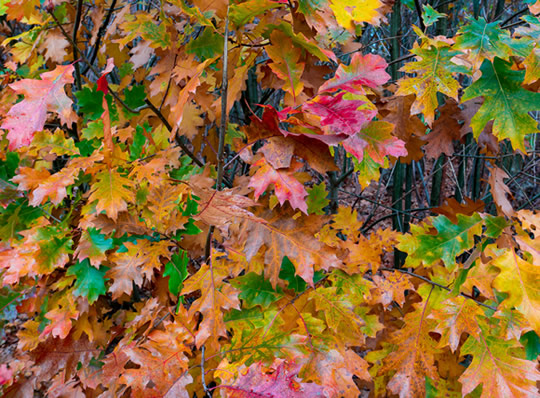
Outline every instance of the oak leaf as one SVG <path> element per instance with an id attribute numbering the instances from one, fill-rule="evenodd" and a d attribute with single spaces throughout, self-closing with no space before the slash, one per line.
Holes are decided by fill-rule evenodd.
<path id="1" fill-rule="evenodd" d="M 265 366 L 260 362 L 253 364 L 246 369 L 240 368 L 239 375 L 232 384 L 222 385 L 220 390 L 224 390 L 227 397 L 232 398 L 247 398 L 261 396 L 272 398 L 282 398 L 320 397 L 324 396 L 322 387 L 313 383 L 308 383 L 302 382 L 298 375 L 302 366 L 292 361 L 288 361 L 277 359 L 271 365 Z"/>
<path id="2" fill-rule="evenodd" d="M 448 43 L 442 40 L 433 40 L 428 38 L 418 30 L 416 30 L 422 38 L 422 45 L 415 44 L 410 53 L 417 55 L 417 60 L 406 64 L 402 69 L 405 72 L 417 74 L 416 76 L 403 78 L 399 82 L 399 88 L 395 95 L 403 95 L 416 94 L 416 99 L 411 109 L 411 114 L 416 114 L 423 113 L 425 120 L 428 125 L 432 124 L 434 120 L 435 112 L 438 106 L 437 92 L 439 92 L 448 96 L 457 101 L 458 95 L 459 83 L 453 76 L 454 73 L 467 73 L 466 69 L 452 62 L 452 58 L 459 53 L 452 49 Z"/>
<path id="3" fill-rule="evenodd" d="M 533 397 L 538 395 L 536 381 L 540 380 L 540 373 L 536 368 L 536 362 L 528 361 L 512 355 L 521 346 L 514 340 L 507 341 L 482 333 L 478 339 L 470 336 L 461 348 L 461 355 L 472 355 L 473 359 L 471 363 L 459 379 L 463 386 L 462 393 L 466 395 L 473 391 L 478 385 L 482 383 L 482 398 L 495 397 Z"/>
<path id="4" fill-rule="evenodd" d="M 283 82 L 283 90 L 291 94 L 295 103 L 297 98 L 302 92 L 303 88 L 303 84 L 300 79 L 304 69 L 305 63 L 300 61 L 300 52 L 294 46 L 291 39 L 281 31 L 275 30 L 271 34 L 270 39 L 272 44 L 266 47 L 266 51 L 268 55 L 273 62 L 269 65 L 272 70 Z"/>
<path id="5" fill-rule="evenodd" d="M 107 239 L 105 235 L 95 228 L 90 227 L 84 230 L 75 252 L 75 254 L 80 262 L 87 258 L 92 266 L 97 267 L 107 258 L 106 251 L 113 248 L 113 240 L 109 238 Z"/>
<path id="6" fill-rule="evenodd" d="M 471 120 L 471 124 L 474 135 L 478 137 L 488 122 L 493 120 L 493 133 L 499 140 L 510 139 L 513 148 L 525 152 L 524 139 L 527 134 L 537 133 L 537 123 L 528 113 L 540 109 L 540 94 L 522 88 L 525 71 L 511 70 L 511 64 L 499 58 L 495 58 L 493 62 L 485 59 L 481 67 L 482 76 L 465 90 L 462 100 L 466 101 L 480 96 L 484 96 L 484 102 L 476 114 Z"/>
<path id="7" fill-rule="evenodd" d="M 371 377 L 368 371 L 368 364 L 365 360 L 352 350 L 337 347 L 337 349 L 331 349 L 324 353 L 315 353 L 309 364 L 305 366 L 302 374 L 310 375 L 306 379 L 313 380 L 317 383 L 323 386 L 327 396 L 334 397 L 356 397 L 361 394 L 353 378 L 357 377 L 362 380 L 370 381 Z"/>
<path id="8" fill-rule="evenodd" d="M 405 325 L 400 329 L 392 333 L 389 340 L 395 347 L 392 353 L 385 358 L 382 366 L 378 371 L 378 375 L 393 370 L 397 370 L 387 385 L 387 389 L 403 398 L 425 396 L 425 377 L 437 381 L 439 377 L 435 363 L 435 356 L 439 351 L 436 347 L 436 341 L 428 334 L 435 326 L 436 322 L 427 317 L 431 310 L 440 299 L 441 294 L 432 290 L 422 291 L 423 301 L 417 305 L 414 312 L 406 314 L 404 318 Z"/>
<path id="9" fill-rule="evenodd" d="M 255 162 L 253 166 L 259 167 L 251 178 L 250 182 L 248 186 L 254 189 L 255 199 L 257 199 L 263 194 L 270 184 L 274 185 L 276 197 L 282 206 L 287 199 L 293 209 L 298 209 L 307 214 L 307 205 L 305 200 L 307 193 L 303 185 L 292 175 L 303 165 L 298 162 L 294 162 L 289 169 L 283 170 L 276 170 L 263 158 Z"/>
<path id="10" fill-rule="evenodd" d="M 500 255 L 491 262 L 491 265 L 500 269 L 501 271 L 493 281 L 493 287 L 500 291 L 508 294 L 508 297 L 500 304 L 505 307 L 510 308 L 514 307 L 526 317 L 533 328 L 538 333 L 540 333 L 540 311 L 537 310 L 540 306 L 540 298 L 538 282 L 540 275 L 540 266 L 538 262 L 534 263 L 523 259 L 513 249 L 505 249 Z"/>
<path id="11" fill-rule="evenodd" d="M 53 111 L 59 114 L 61 122 L 69 126 L 76 121 L 76 116 L 71 106 L 73 102 L 64 92 L 64 86 L 74 81 L 72 76 L 74 69 L 73 65 L 59 66 L 55 70 L 41 74 L 41 80 L 35 79 L 24 79 L 11 84 L 10 87 L 17 93 L 25 96 L 24 100 L 14 105 L 9 111 L 0 128 L 8 130 L 9 149 L 13 150 L 30 144 L 36 131 L 43 130 L 47 116 L 47 111 Z"/>
<path id="12" fill-rule="evenodd" d="M 426 157 L 433 159 L 438 159 L 441 154 L 445 154 L 450 157 L 454 154 L 454 141 L 460 140 L 464 135 L 461 130 L 461 126 L 459 122 L 461 109 L 458 106 L 456 101 L 452 99 L 448 99 L 446 103 L 439 109 L 440 114 L 433 124 L 431 133 L 421 138 L 428 143 L 424 146 Z"/>
<path id="13" fill-rule="evenodd" d="M 264 221 L 257 217 L 251 212 L 247 208 L 258 205 L 258 203 L 247 197 L 239 194 L 236 190 L 230 189 L 226 189 L 219 191 L 213 189 L 206 183 L 206 179 L 200 175 L 194 175 L 190 181 L 194 195 L 198 197 L 199 211 L 193 218 L 199 220 L 209 225 L 213 225 L 219 228 L 224 232 L 226 232 L 230 224 L 242 219 L 251 219 L 260 221 Z M 209 179 L 211 184 L 213 184 L 213 180 Z"/>
<path id="14" fill-rule="evenodd" d="M 459 214 L 457 216 L 457 223 L 453 224 L 447 217 L 443 216 L 435 217 L 431 219 L 437 233 L 435 234 L 430 233 L 426 225 L 422 226 L 415 226 L 411 228 L 412 235 L 401 236 L 398 248 L 411 254 L 407 257 L 406 264 L 413 267 L 416 267 L 422 264 L 425 266 L 431 266 L 441 259 L 447 268 L 451 270 L 455 268 L 456 264 L 456 257 L 474 246 L 474 236 L 480 236 L 482 232 L 483 221 L 480 214 L 476 213 L 469 217 Z"/>
<path id="15" fill-rule="evenodd" d="M 471 60 L 474 66 L 478 67 L 485 58 L 493 61 L 496 56 L 503 59 L 508 59 L 512 54 L 512 49 L 509 45 L 511 42 L 510 36 L 507 30 L 503 30 L 499 25 L 499 21 L 488 23 L 482 16 L 477 19 L 469 18 L 469 23 L 460 28 L 456 37 L 454 48 L 461 50 L 470 50 L 468 56 Z"/>
<path id="16" fill-rule="evenodd" d="M 438 320 L 438 325 L 435 331 L 441 334 L 441 339 L 438 347 L 449 346 L 454 353 L 459 346 L 462 333 L 466 333 L 471 336 L 478 338 L 481 331 L 477 317 L 482 317 L 484 314 L 479 305 L 473 301 L 462 296 L 456 296 L 443 301 L 441 307 L 433 310 L 429 317 Z"/>
<path id="17" fill-rule="evenodd" d="M 418 116 L 411 113 L 411 108 L 415 100 L 415 95 L 409 95 L 405 96 L 394 96 L 384 99 L 384 106 L 378 110 L 382 117 L 382 120 L 389 122 L 394 125 L 394 130 L 393 135 L 405 143 L 405 148 L 407 152 L 407 156 L 400 159 L 403 162 L 408 163 L 412 160 L 420 160 L 424 155 L 420 147 L 424 144 L 420 139 L 424 134 L 426 127 L 422 122 Z"/>
<path id="18" fill-rule="evenodd" d="M 509 177 L 506 172 L 502 169 L 496 166 L 490 169 L 490 176 L 488 179 L 491 189 L 491 191 L 494 201 L 503 214 L 509 217 L 513 216 L 515 212 L 510 201 L 506 195 L 512 193 L 508 187 L 504 182 L 504 179 Z"/>
<path id="19" fill-rule="evenodd" d="M 342 264 L 333 250 L 315 238 L 315 233 L 320 230 L 325 219 L 318 216 L 303 216 L 295 220 L 287 216 L 282 217 L 278 214 L 271 216 L 267 213 L 262 215 L 266 219 L 265 223 L 248 220 L 243 223 L 243 231 L 249 238 L 244 246 L 244 250 L 248 262 L 254 257 L 264 245 L 264 261 L 267 266 L 265 270 L 265 275 L 270 281 L 274 288 L 277 283 L 283 257 L 287 256 L 295 265 L 296 273 L 309 284 L 313 285 L 314 270 L 322 269 L 339 268 Z"/>
<path id="20" fill-rule="evenodd" d="M 407 275 L 399 272 L 382 272 L 383 276 L 373 275 L 373 280 L 375 287 L 372 292 L 376 297 L 377 302 L 380 302 L 386 309 L 394 300 L 398 305 L 403 306 L 405 299 L 405 294 L 406 290 L 413 290 L 414 288 Z"/>
<path id="21" fill-rule="evenodd" d="M 319 88 L 319 93 L 330 92 L 337 90 L 344 90 L 351 93 L 364 95 L 366 91 L 363 87 L 376 88 L 384 84 L 390 79 L 390 75 L 385 71 L 387 64 L 385 60 L 381 56 L 373 54 L 368 54 L 362 55 L 359 51 L 352 56 L 350 64 L 347 67 L 341 64 L 338 68 L 334 77 L 330 79 Z"/>
<path id="22" fill-rule="evenodd" d="M 369 155 L 370 159 L 379 164 L 384 165 L 385 156 L 391 156 L 398 157 L 407 155 L 404 142 L 391 134 L 395 126 L 385 121 L 372 121 L 357 134 L 349 138 L 343 142 L 344 148 L 361 162 L 364 157 L 364 152 Z"/>
<path id="23" fill-rule="evenodd" d="M 135 194 L 131 189 L 134 185 L 133 181 L 123 176 L 115 170 L 104 170 L 96 176 L 96 181 L 92 184 L 90 193 L 89 202 L 97 201 L 96 206 L 96 210 L 98 214 L 103 210 L 111 219 L 116 220 L 120 212 L 127 210 L 127 205 L 135 199 Z"/>
<path id="24" fill-rule="evenodd" d="M 228 338 L 227 329 L 223 319 L 224 314 L 223 310 L 240 309 L 240 302 L 238 298 L 238 291 L 229 284 L 222 281 L 226 276 L 224 270 L 211 268 L 207 265 L 203 265 L 196 274 L 185 281 L 181 294 L 186 294 L 197 290 L 201 290 L 201 297 L 192 304 L 189 310 L 189 318 L 193 317 L 198 312 L 202 313 L 203 319 L 195 336 L 195 343 L 199 348 L 209 340 L 208 345 L 212 347 L 218 347 L 217 340 L 221 337 Z"/>
<path id="25" fill-rule="evenodd" d="M 364 22 L 373 23 L 377 21 L 379 17 L 378 9 L 383 5 L 381 1 L 377 0 L 362 0 L 358 1 L 354 0 L 334 0 L 330 2 L 330 7 L 334 13 L 337 22 L 345 29 L 352 29 L 354 23 L 360 23 Z"/>
<path id="26" fill-rule="evenodd" d="M 344 98 L 347 93 L 341 92 L 335 96 L 322 95 L 309 102 L 303 104 L 303 111 L 317 115 L 321 118 L 320 125 L 326 127 L 333 133 L 342 133 L 351 136 L 359 132 L 370 121 L 377 115 L 377 110 L 364 106 L 368 103 L 365 100 Z"/>

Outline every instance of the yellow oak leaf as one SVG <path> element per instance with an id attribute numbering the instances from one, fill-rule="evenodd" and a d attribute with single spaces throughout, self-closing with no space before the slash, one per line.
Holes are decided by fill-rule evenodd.
<path id="1" fill-rule="evenodd" d="M 89 203 L 96 201 L 96 210 L 99 214 L 103 210 L 112 219 L 116 221 L 119 212 L 127 210 L 128 203 L 135 200 L 135 195 L 132 189 L 135 182 L 123 176 L 115 170 L 104 170 L 96 176 L 97 181 L 92 184 L 91 193 L 89 199 Z"/>

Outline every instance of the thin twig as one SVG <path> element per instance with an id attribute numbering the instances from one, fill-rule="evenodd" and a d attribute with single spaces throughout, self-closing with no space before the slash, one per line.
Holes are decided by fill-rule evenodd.
<path id="1" fill-rule="evenodd" d="M 516 17 L 521 15 L 529 11 L 528 7 L 526 7 L 516 12 L 510 16 L 505 20 L 501 23 L 501 27 L 504 28 L 504 26 Z"/>
<path id="2" fill-rule="evenodd" d="M 201 380 L 203 387 L 204 393 L 205 391 L 206 396 L 211 396 L 207 384 L 206 386 L 205 375 L 205 370 L 204 366 L 205 362 L 205 347 L 204 344 L 201 348 Z"/>
<path id="3" fill-rule="evenodd" d="M 407 55 L 406 55 L 396 59 L 389 62 L 388 61 L 388 66 L 413 58 L 417 55 L 415 54 L 409 54 Z"/>
<path id="4" fill-rule="evenodd" d="M 451 291 L 451 289 L 445 286 L 430 280 L 430 279 L 414 273 L 403 269 L 399 269 L 382 267 L 378 269 L 385 271 L 398 272 L 403 273 L 424 281 L 434 286 L 438 287 L 447 291 Z M 458 293 L 464 297 L 473 301 L 479 305 L 494 311 L 497 311 L 497 308 L 478 301 L 470 296 L 464 293 Z"/>
<path id="5" fill-rule="evenodd" d="M 81 20 L 82 10 L 83 4 L 83 0 L 78 0 L 77 5 L 76 15 L 74 24 L 72 37 L 73 43 L 73 56 L 75 72 L 75 82 L 77 90 L 81 90 L 82 82 L 79 64 L 76 62 L 79 57 L 78 52 L 78 48 L 76 44 L 77 42 L 77 35 Z"/>
<path id="6" fill-rule="evenodd" d="M 217 169 L 216 190 L 221 191 L 223 187 L 224 166 L 225 162 L 224 155 L 225 137 L 227 126 L 227 105 L 228 83 L 228 44 L 229 30 L 228 26 L 229 20 L 229 4 L 227 7 L 227 13 L 225 21 L 225 27 L 223 47 L 223 56 L 222 60 L 223 64 L 222 75 L 221 98 L 221 117 L 219 129 L 217 160 Z M 212 224 L 208 231 L 205 248 L 205 257 L 208 261 L 210 257 L 212 236 L 215 228 Z"/>
<path id="7" fill-rule="evenodd" d="M 180 136 L 176 135 L 175 138 L 177 143 L 186 154 L 200 167 L 204 166 L 204 163 L 196 157 L 196 156 L 187 146 L 184 141 Z M 145 99 L 145 102 L 148 106 L 160 120 L 164 125 L 170 133 L 172 131 L 172 127 L 168 121 L 164 116 L 160 110 L 156 108 L 156 107 L 149 99 Z"/>
<path id="8" fill-rule="evenodd" d="M 88 67 L 83 73 L 83 74 L 87 73 L 88 69 L 92 67 L 96 59 L 101 43 L 102 38 L 105 35 L 107 26 L 108 26 L 113 12 L 115 11 L 115 7 L 117 0 L 112 0 L 111 6 L 110 6 L 107 14 L 103 22 L 98 31 L 97 39 L 92 53 L 90 59 L 89 63 L 87 63 Z"/>

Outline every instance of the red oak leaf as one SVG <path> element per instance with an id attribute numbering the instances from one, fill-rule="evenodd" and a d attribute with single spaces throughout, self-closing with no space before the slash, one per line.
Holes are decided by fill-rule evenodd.
<path id="1" fill-rule="evenodd" d="M 255 197 L 257 200 L 270 184 L 274 184 L 276 197 L 282 206 L 287 199 L 294 209 L 298 209 L 307 214 L 307 206 L 305 198 L 308 194 L 303 185 L 293 175 L 300 167 L 301 163 L 293 161 L 290 168 L 276 170 L 263 158 L 255 162 L 254 166 L 260 166 L 252 177 L 248 186 L 255 189 Z"/>
<path id="2" fill-rule="evenodd" d="M 362 86 L 374 88 L 385 83 L 390 79 L 390 75 L 385 72 L 387 65 L 386 61 L 379 55 L 371 54 L 363 55 L 357 52 L 352 58 L 349 66 L 340 65 L 337 70 L 335 76 L 320 87 L 319 93 L 333 91 L 340 89 L 356 94 L 364 94 L 365 92 Z"/>
<path id="3" fill-rule="evenodd" d="M 334 97 L 330 96 L 318 96 L 314 100 L 303 105 L 304 111 L 315 114 L 321 118 L 320 126 L 326 126 L 333 132 L 346 134 L 350 136 L 357 133 L 370 121 L 374 118 L 377 113 L 376 109 L 357 109 L 366 103 L 362 100 L 348 99 L 344 99 L 345 92 L 342 92 Z"/>

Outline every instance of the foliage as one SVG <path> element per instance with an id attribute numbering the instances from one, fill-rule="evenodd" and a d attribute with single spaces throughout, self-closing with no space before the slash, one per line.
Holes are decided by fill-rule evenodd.
<path id="1" fill-rule="evenodd" d="M 374 396 L 537 397 L 540 320 L 540 219 L 534 199 L 515 207 L 507 158 L 521 164 L 536 147 L 538 122 L 533 112 L 540 111 L 538 3 L 532 2 L 515 16 L 526 14 L 516 26 L 492 20 L 503 15 L 483 1 L 488 19 L 462 13 L 456 7 L 402 3 L 373 0 L 249 0 L 245 1 L 11 0 L 0 4 L 3 35 L 0 152 L 0 322 L 7 324 L 15 308 L 22 323 L 17 331 L 17 347 L 8 364 L 0 365 L 0 392 L 7 397 L 33 397 L 36 389 L 48 396 L 223 397 L 357 397 L 366 388 Z M 388 207 L 404 224 L 394 229 L 378 227 L 379 221 L 348 206 L 338 194 L 344 181 L 365 189 L 359 199 L 366 199 L 370 182 L 392 178 L 397 192 L 403 167 L 451 157 L 457 147 L 478 145 L 475 184 L 484 184 L 486 197 L 466 197 L 458 180 L 456 196 L 410 225 L 411 211 L 398 206 L 399 196 Z M 387 60 L 380 40 L 373 46 L 365 41 L 402 11 L 419 24 L 409 31 L 409 56 Z M 454 15 L 459 24 L 453 38 L 444 28 Z M 460 162 L 459 179 L 464 180 L 468 162 Z M 413 192 L 412 170 L 406 185 Z"/>

